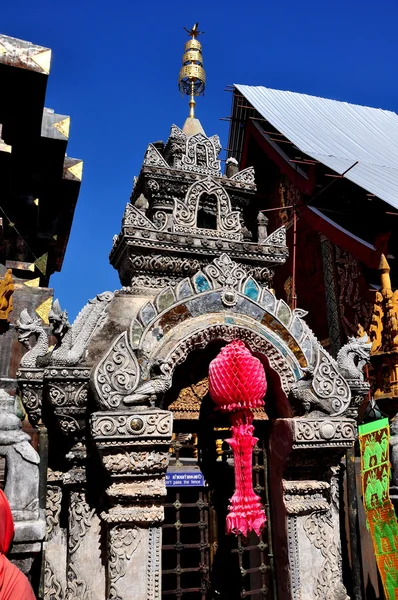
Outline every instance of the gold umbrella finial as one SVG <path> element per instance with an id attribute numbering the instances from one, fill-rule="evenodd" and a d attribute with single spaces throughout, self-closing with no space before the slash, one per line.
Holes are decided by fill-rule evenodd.
<path id="1" fill-rule="evenodd" d="M 203 66 L 202 48 L 200 42 L 197 40 L 198 36 L 204 33 L 198 29 L 198 23 L 195 23 L 190 30 L 184 27 L 185 30 L 192 38 L 186 42 L 182 62 L 182 67 L 179 74 L 179 89 L 182 94 L 190 96 L 190 111 L 189 118 L 195 118 L 194 109 L 196 103 L 194 97 L 204 94 L 206 79 L 206 75 Z"/>

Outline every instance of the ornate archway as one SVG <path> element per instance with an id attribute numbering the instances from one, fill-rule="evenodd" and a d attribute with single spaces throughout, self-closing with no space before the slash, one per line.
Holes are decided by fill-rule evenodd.
<path id="1" fill-rule="evenodd" d="M 109 528 L 110 552 L 116 552 L 122 534 L 128 536 L 131 529 L 139 531 L 141 553 L 145 554 L 148 573 L 152 573 L 150 587 L 159 591 L 150 598 L 160 598 L 160 525 L 163 519 L 166 493 L 165 473 L 172 432 L 172 413 L 160 408 L 162 396 L 170 390 L 179 365 L 183 365 L 194 352 L 208 349 L 212 343 L 225 343 L 237 338 L 242 339 L 275 375 L 285 398 L 296 402 L 301 417 L 290 418 L 288 412 L 270 422 L 270 449 L 271 503 L 277 515 L 275 523 L 278 592 L 281 599 L 296 599 L 307 552 L 324 579 L 330 570 L 334 578 L 325 585 L 320 597 L 331 598 L 342 589 L 338 539 L 339 515 L 334 500 L 339 458 L 355 437 L 355 422 L 343 415 L 349 410 L 353 385 L 342 376 L 339 365 L 321 346 L 304 321 L 305 311 L 292 310 L 248 274 L 244 268 L 224 254 L 202 270 L 173 287 L 166 287 L 153 299 L 140 306 L 128 329 L 118 335 L 91 373 L 91 384 L 100 410 L 91 416 L 91 432 L 111 481 L 107 491 L 109 506 L 102 516 Z M 135 574 L 128 572 L 126 563 L 126 574 L 113 584 L 122 596 L 135 581 Z M 334 548 L 333 552 L 321 549 L 313 543 L 315 530 Z M 313 522 L 307 516 L 315 511 L 318 519 Z M 149 538 L 144 531 L 149 527 Z"/>

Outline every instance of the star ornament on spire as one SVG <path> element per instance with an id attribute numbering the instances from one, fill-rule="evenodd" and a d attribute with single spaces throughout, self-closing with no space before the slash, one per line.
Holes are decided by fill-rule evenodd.
<path id="1" fill-rule="evenodd" d="M 194 39 L 198 37 L 198 36 L 203 34 L 206 32 L 201 31 L 200 32 L 198 28 L 200 23 L 196 22 L 193 27 L 189 30 L 185 27 L 184 26 L 184 30 Z"/>

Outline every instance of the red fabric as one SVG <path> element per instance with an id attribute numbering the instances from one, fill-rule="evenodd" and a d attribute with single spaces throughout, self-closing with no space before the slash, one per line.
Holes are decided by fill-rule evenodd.
<path id="1" fill-rule="evenodd" d="M 0 489 L 0 600 L 35 600 L 35 596 L 28 580 L 24 574 L 4 556 L 9 549 L 14 535 L 14 525 L 11 510 L 5 494 Z"/>
<path id="2" fill-rule="evenodd" d="M 234 455 L 235 483 L 235 491 L 230 501 L 229 512 L 226 519 L 226 527 L 227 533 L 242 534 L 246 537 L 250 531 L 255 531 L 258 535 L 264 525 L 266 518 L 260 499 L 253 490 L 252 473 L 252 450 L 258 439 L 253 436 L 254 428 L 252 424 L 253 416 L 250 409 L 264 405 L 263 399 L 267 388 L 265 372 L 262 363 L 252 355 L 241 340 L 235 340 L 222 349 L 220 353 L 209 365 L 209 388 L 210 394 L 218 409 L 230 413 L 233 423 L 231 427 L 232 438 L 227 440 L 231 447 Z"/>
<path id="3" fill-rule="evenodd" d="M 264 368 L 261 362 L 253 356 L 241 340 L 235 340 L 222 349 L 218 356 L 209 364 L 209 389 L 211 397 L 220 410 L 231 412 L 254 408 L 263 406 L 267 385 Z"/>

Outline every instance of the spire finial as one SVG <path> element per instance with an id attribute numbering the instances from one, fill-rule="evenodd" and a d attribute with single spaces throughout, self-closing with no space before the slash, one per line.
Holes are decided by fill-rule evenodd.
<path id="1" fill-rule="evenodd" d="M 179 89 L 181 93 L 190 96 L 190 101 L 189 103 L 190 109 L 189 118 L 195 118 L 194 109 L 196 103 L 194 97 L 204 94 L 206 80 L 206 76 L 203 67 L 202 47 L 200 43 L 197 39 L 199 35 L 204 34 L 198 28 L 199 23 L 195 23 L 193 27 L 189 30 L 184 27 L 185 31 L 192 37 L 185 45 L 184 53 L 182 61 L 182 67 L 179 74 Z"/>
<path id="2" fill-rule="evenodd" d="M 381 254 L 381 256 L 378 271 L 379 269 L 381 280 L 381 292 L 385 291 L 389 291 L 391 290 L 390 267 L 386 258 L 384 254 Z"/>

